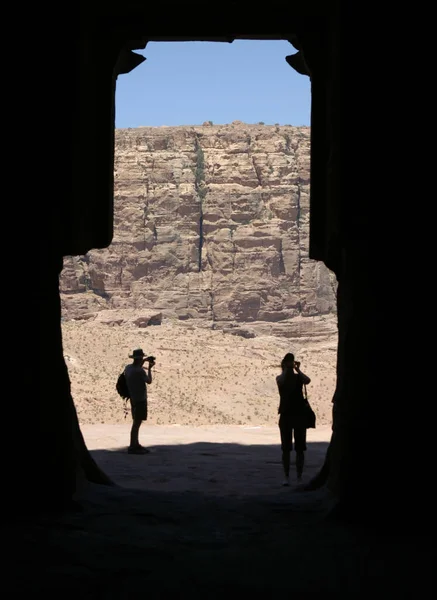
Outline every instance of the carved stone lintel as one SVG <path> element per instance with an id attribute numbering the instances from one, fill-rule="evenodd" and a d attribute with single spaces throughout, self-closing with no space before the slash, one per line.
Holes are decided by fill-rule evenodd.
<path id="1" fill-rule="evenodd" d="M 311 76 L 303 55 L 300 51 L 292 55 L 285 56 L 287 62 L 294 70 L 303 75 Z"/>

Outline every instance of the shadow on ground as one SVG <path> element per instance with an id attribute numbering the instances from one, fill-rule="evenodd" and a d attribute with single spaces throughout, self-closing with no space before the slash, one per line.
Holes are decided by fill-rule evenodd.
<path id="1" fill-rule="evenodd" d="M 59 516 L 48 515 L 35 521 L 25 517 L 8 528 L 8 562 L 3 583 L 7 598 L 27 598 L 42 595 L 46 598 L 72 598 L 104 600 L 149 599 L 222 599 L 224 594 L 245 598 L 271 599 L 277 594 L 295 599 L 320 598 L 368 598 L 375 595 L 399 599 L 430 597 L 432 565 L 426 532 L 413 538 L 404 536 L 401 523 L 398 535 L 385 536 L 372 531 L 324 520 L 333 500 L 325 489 L 310 493 L 280 486 L 280 446 L 196 443 L 187 445 L 153 446 L 150 454 L 143 456 L 128 455 L 125 448 L 92 451 L 93 456 L 118 484 L 113 487 L 88 485 L 78 498 L 83 510 Z M 307 472 L 317 471 L 327 445 L 311 443 L 307 455 Z"/>
<path id="2" fill-rule="evenodd" d="M 126 447 L 90 451 L 97 463 L 115 482 L 125 487 L 172 492 L 185 492 L 194 491 L 202 494 L 222 496 L 239 497 L 284 494 L 281 485 L 283 477 L 280 445 L 260 444 L 248 444 L 198 442 L 185 444 L 149 446 L 150 454 L 142 455 L 129 455 Z M 304 481 L 313 477 L 323 463 L 328 444 L 327 442 L 310 442 L 306 454 Z M 294 464 L 292 464 L 290 483 L 296 486 Z M 290 458 L 294 463 L 294 451 Z"/>

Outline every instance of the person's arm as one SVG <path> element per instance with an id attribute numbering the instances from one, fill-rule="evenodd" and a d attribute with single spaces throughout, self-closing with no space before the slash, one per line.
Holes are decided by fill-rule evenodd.
<path id="1" fill-rule="evenodd" d="M 151 384 L 152 382 L 152 372 L 151 370 L 154 365 L 154 363 L 148 362 L 148 366 L 147 371 L 145 369 L 145 380 L 147 384 Z"/>
<path id="2" fill-rule="evenodd" d="M 147 384 L 151 384 L 152 382 L 152 366 L 154 366 L 150 363 L 149 363 L 146 375 L 146 382 Z"/>
<path id="3" fill-rule="evenodd" d="M 296 373 L 298 373 L 304 385 L 308 385 L 311 381 L 311 379 L 300 370 L 300 362 L 295 362 L 295 367 Z"/>
<path id="4" fill-rule="evenodd" d="M 278 414 L 280 414 L 281 410 L 281 399 L 279 383 L 278 376 L 276 379 L 278 390 L 280 397 L 280 399 L 278 409 Z"/>

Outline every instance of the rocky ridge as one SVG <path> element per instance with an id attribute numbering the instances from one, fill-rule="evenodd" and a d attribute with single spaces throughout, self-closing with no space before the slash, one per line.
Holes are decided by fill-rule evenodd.
<path id="1" fill-rule="evenodd" d="M 304 127 L 253 125 L 235 122 L 228 125 L 214 125 L 124 129 L 116 131 L 114 221 L 114 240 L 108 248 L 92 250 L 86 256 L 65 258 L 61 281 L 61 300 L 64 319 L 105 319 L 101 311 L 112 310 L 148 311 L 165 320 L 191 321 L 194 325 L 222 330 L 248 337 L 267 335 L 295 338 L 327 339 L 336 334 L 335 301 L 336 282 L 329 270 L 321 263 L 309 259 L 309 212 L 310 128 Z"/>

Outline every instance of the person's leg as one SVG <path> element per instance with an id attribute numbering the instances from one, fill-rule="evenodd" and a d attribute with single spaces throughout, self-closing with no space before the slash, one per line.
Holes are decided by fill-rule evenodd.
<path id="1" fill-rule="evenodd" d="M 284 485 L 288 484 L 290 465 L 290 454 L 292 450 L 292 431 L 290 427 L 287 419 L 281 416 L 279 422 L 279 424 L 281 439 L 282 463 L 285 477 L 284 481 Z"/>
<path id="2" fill-rule="evenodd" d="M 304 462 L 304 452 L 296 452 L 296 466 L 297 480 L 301 480 L 303 472 Z"/>
<path id="3" fill-rule="evenodd" d="M 129 450 L 132 452 L 140 452 L 144 453 L 148 452 L 139 442 L 139 430 L 143 421 L 147 420 L 147 403 L 139 403 L 132 407 L 132 414 L 133 422 L 131 430 L 130 443 Z"/>
<path id="4" fill-rule="evenodd" d="M 130 448 L 136 448 L 140 447 L 139 440 L 139 431 L 142 421 L 142 419 L 134 418 L 133 421 L 130 434 Z"/>
<path id="5" fill-rule="evenodd" d="M 294 428 L 294 436 L 296 455 L 296 471 L 298 480 L 302 478 L 304 463 L 304 453 L 306 449 L 306 429 L 302 428 Z"/>

